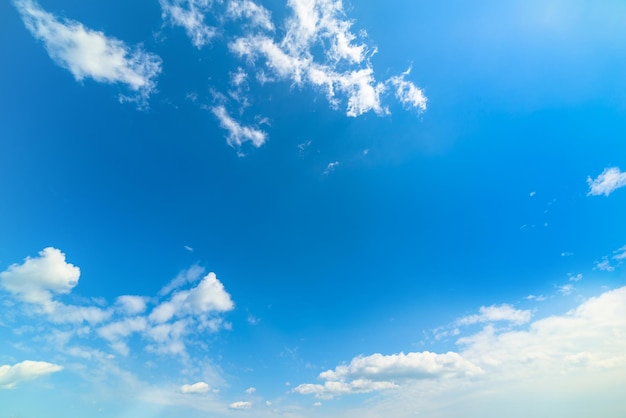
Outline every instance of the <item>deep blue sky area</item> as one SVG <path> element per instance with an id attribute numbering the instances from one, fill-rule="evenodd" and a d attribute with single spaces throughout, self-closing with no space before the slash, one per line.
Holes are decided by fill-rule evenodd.
<path id="1" fill-rule="evenodd" d="M 85 416 L 159 418 L 186 416 L 401 417 L 505 416 L 518 417 L 507 407 L 534 399 L 543 406 L 532 415 L 546 418 L 554 408 L 576 418 L 600 409 L 609 418 L 626 414 L 615 388 L 624 384 L 626 339 L 624 274 L 625 246 L 626 169 L 626 7 L 621 1 L 512 1 L 378 2 L 327 0 L 250 1 L 173 0 L 86 2 L 66 0 L 12 0 L 0 2 L 0 184 L 0 390 L 0 404 L 9 405 L 8 416 Z"/>

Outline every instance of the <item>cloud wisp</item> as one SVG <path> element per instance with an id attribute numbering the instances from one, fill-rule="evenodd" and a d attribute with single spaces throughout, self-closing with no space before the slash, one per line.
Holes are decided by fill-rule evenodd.
<path id="1" fill-rule="evenodd" d="M 612 168 L 607 168 L 599 175 L 594 180 L 590 177 L 587 178 L 587 182 L 589 186 L 588 196 L 594 196 L 603 195 L 608 196 L 613 192 L 618 189 L 626 186 L 626 173 L 622 172 L 619 167 L 610 167 Z"/>
<path id="2" fill-rule="evenodd" d="M 46 11 L 34 0 L 15 0 L 14 2 L 27 28 L 34 37 L 42 41 L 50 57 L 60 66 L 70 71 L 77 81 L 90 78 L 98 82 L 125 85 L 128 89 L 130 94 L 120 96 L 120 100 L 136 102 L 141 108 L 147 106 L 148 97 L 156 91 L 156 80 L 161 71 L 162 61 L 159 56 L 145 51 L 139 46 L 132 48 L 120 40 L 106 35 L 102 32 L 87 28 L 82 23 L 67 19 L 61 19 Z"/>

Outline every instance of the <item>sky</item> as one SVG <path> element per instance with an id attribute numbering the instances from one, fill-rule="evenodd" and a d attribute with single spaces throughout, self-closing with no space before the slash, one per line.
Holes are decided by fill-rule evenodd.
<path id="1" fill-rule="evenodd" d="M 626 383 L 626 142 L 626 4 L 617 0 L 408 1 L 318 0 L 151 0 L 147 1 L 3 0 L 0 7 L 0 211 L 0 418 L 337 417 L 624 417 L 623 387 Z"/>

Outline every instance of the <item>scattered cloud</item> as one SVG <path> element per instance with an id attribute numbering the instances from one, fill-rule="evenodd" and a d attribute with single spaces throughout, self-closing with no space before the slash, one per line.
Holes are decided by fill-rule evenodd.
<path id="1" fill-rule="evenodd" d="M 576 275 L 570 274 L 569 275 L 569 281 L 574 282 L 578 282 L 582 280 L 583 279 L 583 275 L 584 274 L 580 273 Z"/>
<path id="2" fill-rule="evenodd" d="M 391 77 L 389 81 L 395 89 L 395 93 L 396 97 L 405 107 L 417 109 L 420 112 L 426 111 L 427 106 L 427 99 L 422 90 L 414 85 L 411 81 L 405 81 L 405 77 L 409 75 L 412 69 L 410 68 L 400 75 Z"/>
<path id="3" fill-rule="evenodd" d="M 613 259 L 619 261 L 625 260 L 626 258 L 626 246 L 624 246 L 614 251 Z"/>
<path id="4" fill-rule="evenodd" d="M 228 132 L 227 143 L 233 147 L 240 148 L 244 142 L 250 141 L 257 148 L 263 145 L 267 139 L 267 134 L 264 132 L 256 128 L 248 126 L 243 126 L 229 115 L 224 106 L 217 106 L 212 108 L 212 111 L 220 122 L 220 126 Z"/>
<path id="5" fill-rule="evenodd" d="M 338 163 L 340 162 L 337 161 L 329 163 L 323 173 L 324 175 L 328 175 L 330 173 L 335 170 L 335 168 L 340 164 Z"/>
<path id="6" fill-rule="evenodd" d="M 525 298 L 526 300 L 543 301 L 547 300 L 547 297 L 546 297 L 542 295 L 531 295 L 533 294 L 529 295 Z"/>
<path id="7" fill-rule="evenodd" d="M 184 28 L 186 33 L 195 47 L 199 49 L 210 43 L 213 38 L 217 35 L 217 28 L 210 26 L 205 23 L 205 16 L 210 10 L 214 0 L 159 0 L 162 11 L 162 18 L 173 26 L 179 26 Z"/>
<path id="8" fill-rule="evenodd" d="M 234 402 L 229 405 L 229 408 L 235 410 L 247 410 L 251 408 L 252 406 L 253 405 L 249 402 L 245 401 L 236 401 L 238 402 Z"/>
<path id="9" fill-rule="evenodd" d="M 607 256 L 603 257 L 601 261 L 596 261 L 594 269 L 595 269 L 603 271 L 612 272 L 616 269 L 615 268 L 611 263 Z"/>
<path id="10" fill-rule="evenodd" d="M 78 82 L 88 77 L 98 82 L 124 84 L 130 89 L 132 95 L 120 97 L 124 101 L 133 101 L 145 107 L 148 98 L 156 89 L 156 79 L 161 71 L 161 59 L 157 55 L 146 52 L 140 47 L 131 48 L 118 39 L 107 36 L 102 32 L 87 28 L 80 23 L 69 19 L 60 19 L 41 8 L 39 4 L 32 0 L 15 0 L 15 4 L 27 28 L 33 36 L 42 41 L 50 57 L 60 66 L 69 70 Z"/>
<path id="11" fill-rule="evenodd" d="M 187 245 L 184 245 L 184 249 L 190 252 L 193 252 L 194 250 L 193 248 Z"/>
<path id="12" fill-rule="evenodd" d="M 571 284 L 567 284 L 558 287 L 559 292 L 564 295 L 570 295 L 574 289 L 573 285 Z"/>
<path id="13" fill-rule="evenodd" d="M 33 380 L 63 370 L 62 366 L 46 362 L 36 361 L 29 361 L 27 360 L 11 366 L 9 365 L 4 365 L 0 366 L 0 389 L 12 389 L 19 383 L 26 381 Z"/>
<path id="14" fill-rule="evenodd" d="M 256 392 L 256 388 L 252 387 L 251 387 L 247 389 L 246 390 L 245 392 L 250 395 Z"/>
<path id="15" fill-rule="evenodd" d="M 586 178 L 590 189 L 587 195 L 590 196 L 602 195 L 609 196 L 614 191 L 619 188 L 626 186 L 626 173 L 621 172 L 619 167 L 613 167 L 609 168 L 606 168 L 599 176 L 594 179 L 590 177 Z"/>
<path id="16" fill-rule="evenodd" d="M 486 307 L 480 307 L 479 314 L 472 315 L 461 318 L 456 321 L 460 325 L 467 325 L 492 322 L 503 321 L 509 322 L 516 325 L 520 325 L 529 322 L 531 318 L 531 312 L 528 310 L 518 310 L 507 304 L 504 304 L 499 306 L 494 305 Z"/>
<path id="17" fill-rule="evenodd" d="M 195 264 L 188 269 L 181 271 L 178 275 L 159 291 L 159 296 L 164 296 L 179 288 L 191 283 L 194 283 L 199 280 L 205 272 L 204 268 L 196 264 Z"/>
<path id="18" fill-rule="evenodd" d="M 535 193 L 537 192 L 534 191 L 530 192 L 529 196 L 532 197 L 533 197 L 537 194 Z"/>
<path id="19" fill-rule="evenodd" d="M 205 382 L 199 382 L 192 384 L 188 384 L 182 385 L 179 389 L 181 393 L 186 394 L 201 394 L 209 392 L 210 388 L 210 386 Z"/>
<path id="20" fill-rule="evenodd" d="M 298 144 L 297 147 L 300 153 L 304 153 L 304 151 L 308 148 L 309 148 L 312 143 L 312 140 L 308 140 L 303 143 Z"/>

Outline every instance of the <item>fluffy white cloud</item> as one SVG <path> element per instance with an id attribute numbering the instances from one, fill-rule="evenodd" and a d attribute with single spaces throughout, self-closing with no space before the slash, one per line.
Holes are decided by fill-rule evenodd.
<path id="1" fill-rule="evenodd" d="M 162 16 L 164 20 L 169 21 L 171 25 L 184 27 L 186 33 L 190 38 L 194 46 L 201 48 L 209 43 L 217 34 L 217 28 L 205 24 L 205 16 L 210 11 L 213 1 L 211 0 L 159 0 L 162 10 Z"/>
<path id="2" fill-rule="evenodd" d="M 252 387 L 249 388 L 245 390 L 247 391 L 244 391 L 248 394 L 252 394 L 256 392 L 256 388 Z"/>
<path id="3" fill-rule="evenodd" d="M 49 247 L 39 252 L 38 257 L 31 258 L 27 257 L 22 264 L 13 264 L 6 270 L 0 273 L 0 286 L 14 295 L 17 299 L 35 306 L 39 313 L 48 315 L 51 321 L 59 323 L 67 322 L 78 323 L 85 321 L 91 323 L 99 323 L 111 316 L 111 312 L 103 310 L 94 306 L 81 306 L 67 305 L 52 299 L 56 296 L 69 293 L 78 283 L 80 275 L 80 269 L 66 261 L 65 254 L 53 247 Z"/>
<path id="4" fill-rule="evenodd" d="M 18 383 L 39 378 L 63 370 L 62 366 L 46 362 L 34 361 L 25 361 L 12 365 L 4 365 L 0 366 L 0 389 L 10 389 L 15 387 Z"/>
<path id="5" fill-rule="evenodd" d="M 34 258 L 27 257 L 21 265 L 13 264 L 5 271 L 0 273 L 0 285 L 25 302 L 37 304 L 49 304 L 54 294 L 68 294 L 78 283 L 81 269 L 71 264 L 66 262 L 65 254 L 56 248 L 49 247 L 39 252 L 39 256 Z"/>
<path id="6" fill-rule="evenodd" d="M 530 322 L 523 330 L 499 330 L 489 323 L 480 332 L 458 339 L 459 355 L 482 370 L 483 374 L 449 379 L 432 379 L 396 380 L 398 387 L 373 399 L 365 405 L 345 411 L 345 416 L 410 418 L 416 415 L 431 418 L 458 416 L 473 418 L 504 416 L 511 418 L 567 416 L 577 418 L 592 416 L 620 417 L 626 415 L 626 405 L 623 401 L 623 389 L 626 381 L 626 286 L 589 299 L 565 314 L 551 316 Z M 328 397 L 329 389 L 313 385 L 301 386 L 299 391 Z M 334 392 L 351 393 L 344 388 Z"/>
<path id="7" fill-rule="evenodd" d="M 325 399 L 331 399 L 336 396 L 355 394 L 368 393 L 375 391 L 379 391 L 398 388 L 398 385 L 393 382 L 387 381 L 373 381 L 365 379 L 356 379 L 348 382 L 338 381 L 327 381 L 322 384 L 302 384 L 293 389 L 293 392 L 304 395 L 315 395 L 316 398 Z"/>
<path id="8" fill-rule="evenodd" d="M 186 394 L 201 394 L 206 393 L 210 390 L 210 386 L 205 382 L 199 382 L 192 384 L 188 384 L 182 385 L 179 389 L 181 393 Z"/>
<path id="9" fill-rule="evenodd" d="M 510 322 L 516 325 L 520 325 L 529 322 L 531 318 L 531 311 L 527 310 L 518 310 L 507 304 L 503 304 L 498 306 L 494 305 L 486 307 L 479 307 L 479 314 L 472 315 L 461 318 L 456 322 L 460 325 L 468 325 L 480 323 L 503 321 Z"/>
<path id="10" fill-rule="evenodd" d="M 267 138 L 267 134 L 259 129 L 248 126 L 243 126 L 229 115 L 224 106 L 217 106 L 211 109 L 220 122 L 220 126 L 228 132 L 227 143 L 234 147 L 241 147 L 242 143 L 250 141 L 256 147 L 262 146 L 265 142 Z"/>
<path id="11" fill-rule="evenodd" d="M 137 101 L 140 105 L 144 105 L 149 95 L 155 91 L 157 77 L 161 71 L 161 60 L 157 55 L 143 51 L 140 47 L 132 48 L 116 38 L 108 37 L 102 32 L 90 29 L 75 21 L 58 18 L 45 10 L 33 0 L 15 0 L 15 4 L 27 28 L 35 37 L 43 42 L 49 55 L 58 65 L 69 70 L 78 81 L 88 77 L 100 82 L 125 84 L 133 93 L 134 97 L 122 97 L 123 100 Z"/>
<path id="12" fill-rule="evenodd" d="M 251 408 L 252 406 L 253 405 L 249 402 L 245 401 L 236 401 L 238 402 L 234 402 L 229 405 L 229 408 L 235 410 L 247 410 Z"/>
<path id="13" fill-rule="evenodd" d="M 146 309 L 148 298 L 141 296 L 124 295 L 117 298 L 116 303 L 123 312 L 129 315 L 134 315 L 143 313 Z"/>
<path id="14" fill-rule="evenodd" d="M 443 354 L 427 352 L 421 352 L 402 353 L 390 355 L 375 354 L 370 356 L 360 356 L 355 358 L 347 365 L 340 365 L 333 370 L 329 370 L 320 374 L 318 378 L 325 380 L 324 384 L 301 384 L 292 391 L 302 394 L 313 394 L 321 398 L 330 398 L 334 396 L 369 392 L 400 387 L 399 383 L 413 380 L 434 379 L 445 379 L 469 376 L 479 376 L 483 371 L 457 353 L 451 352 Z"/>
<path id="15" fill-rule="evenodd" d="M 612 167 L 610 168 L 606 168 L 599 176 L 594 179 L 590 177 L 587 178 L 587 182 L 589 186 L 589 190 L 588 195 L 603 195 L 607 196 L 617 189 L 626 186 L 626 173 L 621 172 L 619 167 Z"/>

